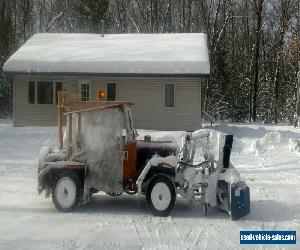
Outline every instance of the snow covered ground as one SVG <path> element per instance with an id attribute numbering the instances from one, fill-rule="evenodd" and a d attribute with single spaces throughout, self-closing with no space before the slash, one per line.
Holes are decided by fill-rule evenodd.
<path id="1" fill-rule="evenodd" d="M 215 142 L 220 132 L 235 134 L 232 161 L 248 184 L 251 190 L 251 214 L 244 218 L 237 221 L 231 221 L 227 214 L 215 209 L 210 209 L 206 218 L 202 214 L 201 204 L 187 205 L 184 201 L 179 199 L 171 216 L 166 218 L 153 217 L 148 211 L 144 199 L 138 207 L 138 201 L 136 196 L 123 195 L 119 197 L 111 197 L 103 195 L 96 195 L 90 203 L 72 213 L 67 214 L 58 212 L 54 207 L 51 200 L 38 195 L 36 189 L 37 184 L 36 167 L 38 154 L 42 145 L 56 145 L 56 129 L 35 127 L 13 128 L 10 122 L 0 120 L 0 249 L 232 249 L 291 248 L 299 248 L 300 214 L 300 130 L 284 126 L 236 125 L 214 125 L 210 141 Z M 239 246 L 239 230 L 261 230 L 297 230 L 297 246 Z M 141 135 L 146 134 L 151 134 L 153 138 L 162 140 L 167 138 L 179 140 L 184 133 L 145 131 L 139 131 Z"/>

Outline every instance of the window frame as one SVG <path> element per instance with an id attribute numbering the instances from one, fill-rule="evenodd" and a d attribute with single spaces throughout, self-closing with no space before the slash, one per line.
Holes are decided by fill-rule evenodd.
<path id="1" fill-rule="evenodd" d="M 57 90 L 56 86 L 57 88 L 57 83 L 61 83 L 61 91 L 64 91 L 64 86 L 63 81 L 55 81 L 53 82 L 54 86 L 54 104 L 57 105 L 58 105 L 58 101 Z"/>
<path id="2" fill-rule="evenodd" d="M 89 81 L 80 81 L 78 87 L 78 91 L 80 99 L 80 101 L 82 101 L 81 90 L 81 86 L 84 85 L 89 85 L 89 89 L 88 94 L 89 92 L 89 96 L 88 100 L 84 100 L 87 101 L 91 101 L 92 97 L 91 99 L 91 82 Z"/>
<path id="3" fill-rule="evenodd" d="M 41 106 L 48 105 L 48 106 L 51 105 L 56 106 L 56 83 L 60 82 L 62 85 L 62 92 L 64 89 L 64 81 L 60 80 L 36 79 L 38 80 L 28 80 L 27 83 L 27 104 L 30 105 L 43 105 Z M 44 104 L 38 103 L 38 92 L 37 94 L 38 86 L 38 82 L 52 82 L 53 96 L 52 100 L 52 104 Z M 29 103 L 29 82 L 33 82 L 34 84 L 35 94 L 34 99 L 34 103 Z"/>
<path id="4" fill-rule="evenodd" d="M 37 90 L 36 95 L 37 99 L 36 97 L 36 104 L 41 105 L 54 105 L 54 82 L 50 80 L 40 80 L 36 81 L 36 90 Z M 39 82 L 50 83 L 52 86 L 52 103 L 39 103 L 38 100 L 39 102 L 38 98 L 39 100 L 38 95 L 38 88 Z"/>
<path id="5" fill-rule="evenodd" d="M 163 86 L 163 105 L 164 109 L 171 110 L 175 109 L 176 105 L 176 84 L 174 83 L 164 83 Z M 166 104 L 166 85 L 173 85 L 174 93 L 174 99 L 173 106 L 171 107 L 167 107 Z"/>
<path id="6" fill-rule="evenodd" d="M 116 88 L 115 95 L 115 100 L 112 101 L 116 101 L 117 101 L 117 94 L 118 94 L 117 90 L 118 92 L 117 88 L 118 90 L 117 86 L 117 82 L 115 81 L 108 81 L 106 84 L 106 97 L 106 101 L 110 101 L 112 100 L 108 100 L 107 97 L 108 99 L 108 84 L 115 84 Z"/>
<path id="7" fill-rule="evenodd" d="M 37 88 L 36 84 L 37 85 L 35 81 L 30 80 L 30 81 L 27 82 L 27 104 L 30 105 L 34 105 L 36 104 L 37 92 L 36 94 Z M 34 98 L 33 103 L 29 101 L 29 89 L 30 83 L 33 83 L 34 95 L 33 100 Z"/>

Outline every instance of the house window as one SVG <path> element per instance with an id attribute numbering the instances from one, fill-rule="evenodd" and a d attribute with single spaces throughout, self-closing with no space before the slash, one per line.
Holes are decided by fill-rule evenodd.
<path id="1" fill-rule="evenodd" d="M 107 83 L 107 101 L 115 101 L 116 99 L 116 83 Z"/>
<path id="2" fill-rule="evenodd" d="M 53 104 L 53 82 L 49 81 L 38 81 L 37 84 L 37 103 L 40 104 Z"/>
<path id="3" fill-rule="evenodd" d="M 55 97 L 56 101 L 56 104 L 58 104 L 58 92 L 61 91 L 62 91 L 62 82 L 56 82 L 56 87 L 55 85 L 56 89 L 56 93 Z"/>
<path id="4" fill-rule="evenodd" d="M 175 91 L 174 84 L 165 84 L 165 107 L 168 108 L 173 108 L 175 104 Z"/>
<path id="5" fill-rule="evenodd" d="M 89 83 L 84 83 L 80 84 L 80 91 L 81 101 L 89 101 L 90 95 L 90 87 Z"/>
<path id="6" fill-rule="evenodd" d="M 34 81 L 30 81 L 28 84 L 28 103 L 33 104 L 35 104 L 35 83 Z"/>
<path id="7" fill-rule="evenodd" d="M 28 84 L 28 103 L 33 104 L 53 104 L 55 101 L 57 105 L 57 93 L 58 91 L 62 91 L 62 82 L 55 82 L 55 86 L 52 81 L 36 81 L 38 82 L 33 81 L 29 81 Z"/>

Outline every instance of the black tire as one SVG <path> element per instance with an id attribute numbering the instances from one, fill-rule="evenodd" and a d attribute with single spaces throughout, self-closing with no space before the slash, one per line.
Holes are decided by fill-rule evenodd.
<path id="1" fill-rule="evenodd" d="M 83 190 L 79 175 L 73 171 L 61 171 L 56 175 L 57 177 L 55 183 L 52 188 L 52 200 L 56 209 L 62 212 L 70 212 L 76 207 L 78 207 L 81 202 L 82 198 L 82 194 Z M 68 205 L 64 206 L 64 204 L 62 204 L 62 197 L 60 197 L 62 194 L 60 189 L 64 188 L 64 195 L 66 195 L 66 199 L 70 199 Z M 71 186 L 63 187 L 63 184 L 67 182 Z"/>
<path id="2" fill-rule="evenodd" d="M 176 201 L 176 193 L 174 185 L 168 177 L 160 175 L 158 175 L 151 180 L 147 187 L 146 194 L 146 200 L 148 207 L 152 213 L 153 215 L 158 216 L 165 217 L 169 215 L 172 211 L 175 205 Z M 163 190 L 158 188 L 163 187 Z M 157 192 L 155 193 L 152 192 Z"/>

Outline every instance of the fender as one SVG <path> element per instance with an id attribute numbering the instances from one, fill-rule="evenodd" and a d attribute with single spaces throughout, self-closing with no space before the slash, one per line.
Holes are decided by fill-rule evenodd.
<path id="1" fill-rule="evenodd" d="M 138 178 L 136 182 L 136 184 L 138 188 L 138 195 L 139 197 L 142 193 L 142 187 L 144 183 L 144 182 L 149 180 L 148 176 L 154 168 L 159 167 L 171 170 L 174 169 L 176 169 L 178 162 L 179 164 L 179 160 L 176 156 L 172 155 L 165 157 L 160 157 L 157 155 L 155 155 L 149 160 L 142 172 Z M 168 178 L 170 177 L 166 174 L 162 172 L 163 173 L 159 173 L 159 174 L 167 176 Z"/>
<path id="2" fill-rule="evenodd" d="M 63 161 L 59 161 L 57 162 L 45 162 L 43 163 L 44 167 L 42 168 L 38 174 L 38 190 L 39 194 L 45 189 L 47 188 L 50 175 L 56 170 L 62 170 L 66 169 L 79 170 L 85 171 L 86 166 L 85 165 L 85 164 L 79 162 Z"/>

